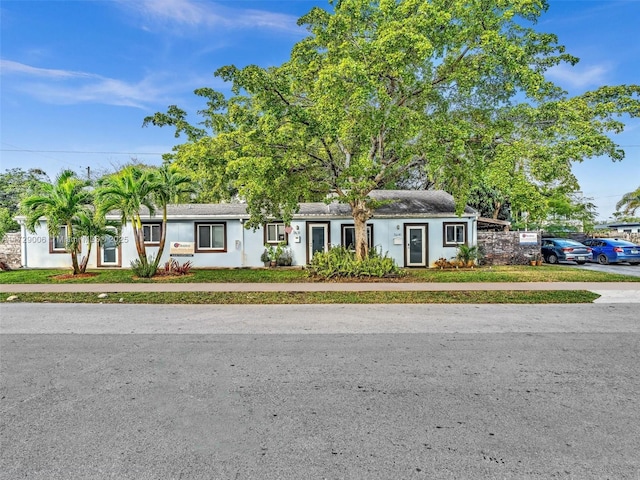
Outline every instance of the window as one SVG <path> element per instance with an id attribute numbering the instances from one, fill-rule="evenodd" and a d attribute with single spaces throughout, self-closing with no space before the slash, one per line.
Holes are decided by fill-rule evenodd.
<path id="1" fill-rule="evenodd" d="M 195 227 L 196 229 L 196 252 L 226 251 L 226 223 L 197 223 Z"/>
<path id="2" fill-rule="evenodd" d="M 63 253 L 67 252 L 67 226 L 60 226 L 56 236 L 50 238 L 50 253 Z"/>
<path id="3" fill-rule="evenodd" d="M 277 244 L 286 241 L 285 223 L 267 223 L 265 226 L 265 243 L 270 244 Z"/>
<path id="4" fill-rule="evenodd" d="M 462 223 L 444 223 L 444 246 L 454 246 L 462 244 L 466 244 L 466 224 Z"/>
<path id="5" fill-rule="evenodd" d="M 161 237 L 161 228 L 162 224 L 158 223 L 159 224 L 152 224 L 144 224 L 142 225 L 144 241 L 145 244 L 159 244 Z"/>
<path id="6" fill-rule="evenodd" d="M 348 249 L 353 250 L 355 249 L 355 225 L 342 225 L 342 246 Z M 373 225 L 366 225 L 367 233 L 367 238 L 368 248 L 371 249 L 373 242 Z"/>

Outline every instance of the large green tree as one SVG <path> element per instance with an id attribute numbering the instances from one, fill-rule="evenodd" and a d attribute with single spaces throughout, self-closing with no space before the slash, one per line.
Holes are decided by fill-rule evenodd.
<path id="1" fill-rule="evenodd" d="M 10 169 L 6 169 L 4 173 L 0 174 L 0 241 L 3 239 L 6 232 L 13 232 L 19 230 L 19 225 L 14 219 L 19 210 L 19 204 L 22 198 L 37 193 L 43 183 L 47 183 L 51 181 L 43 170 L 37 169 L 24 170 L 19 168 L 14 168 Z"/>
<path id="2" fill-rule="evenodd" d="M 366 223 L 376 205 L 368 193 L 392 184 L 415 168 L 425 169 L 431 181 L 453 193 L 461 212 L 477 177 L 485 176 L 489 187 L 503 190 L 512 205 L 524 198 L 532 208 L 531 195 L 536 183 L 570 179 L 570 163 L 592 155 L 610 154 L 615 160 L 623 155 L 604 134 L 623 128 L 616 119 L 619 114 L 639 115 L 638 86 L 607 87 L 572 99 L 544 77 L 546 70 L 565 61 L 573 65 L 578 59 L 566 53 L 553 34 L 539 33 L 529 26 L 548 8 L 544 0 L 335 0 L 332 11 L 314 8 L 298 22 L 309 30 L 309 36 L 295 45 L 288 62 L 272 68 L 226 66 L 215 74 L 231 84 L 233 95 L 228 98 L 206 87 L 195 92 L 208 100 L 201 128 L 188 124 L 186 112 L 175 106 L 145 119 L 145 124 L 176 127 L 176 136 L 187 134 L 187 142 L 174 148 L 175 161 L 193 169 L 205 180 L 212 199 L 238 194 L 246 199 L 252 225 L 257 226 L 267 217 L 291 218 L 300 201 L 322 195 L 350 205 L 355 225 L 357 257 L 367 255 Z"/>
<path id="3" fill-rule="evenodd" d="M 93 194 L 89 189 L 89 182 L 81 179 L 71 170 L 64 170 L 58 175 L 53 183 L 44 183 L 39 186 L 39 193 L 31 195 L 23 199 L 21 203 L 21 209 L 26 217 L 26 225 L 29 230 L 34 232 L 41 218 L 45 218 L 50 236 L 57 237 L 62 226 L 66 230 L 66 246 L 70 253 L 72 262 L 73 274 L 83 273 L 86 266 L 86 261 L 82 261 L 82 267 L 78 259 L 81 249 L 81 239 L 86 233 L 82 226 L 86 218 L 92 218 L 94 213 L 92 206 L 94 202 Z M 89 249 L 92 242 L 89 238 Z M 85 258 L 89 257 L 89 250 Z"/>

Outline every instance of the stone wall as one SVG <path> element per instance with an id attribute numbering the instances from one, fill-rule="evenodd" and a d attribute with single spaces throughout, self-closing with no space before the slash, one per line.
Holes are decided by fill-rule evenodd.
<path id="1" fill-rule="evenodd" d="M 0 261 L 8 264 L 10 268 L 21 268 L 21 232 L 15 232 L 13 233 L 7 233 L 1 243 L 0 241 Z"/>
<path id="2" fill-rule="evenodd" d="M 520 244 L 520 232 L 503 232 L 479 231 L 477 235 L 478 237 L 478 245 L 483 255 L 481 262 L 484 265 L 509 265 L 528 264 L 531 258 L 540 253 L 541 241 L 541 236 L 537 233 L 537 244 L 525 245 Z"/>

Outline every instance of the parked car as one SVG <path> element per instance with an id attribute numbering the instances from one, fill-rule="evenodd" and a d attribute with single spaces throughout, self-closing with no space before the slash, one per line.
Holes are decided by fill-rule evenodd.
<path id="1" fill-rule="evenodd" d="M 592 260 L 592 252 L 590 248 L 581 243 L 570 239 L 558 238 L 542 238 L 541 253 L 546 263 L 555 264 L 561 261 L 572 261 L 582 265 L 588 261 Z"/>
<path id="2" fill-rule="evenodd" d="M 627 262 L 633 265 L 640 265 L 640 246 L 628 241 L 618 239 L 602 238 L 587 239 L 583 243 L 593 249 L 593 261 L 605 265 L 611 263 Z"/>

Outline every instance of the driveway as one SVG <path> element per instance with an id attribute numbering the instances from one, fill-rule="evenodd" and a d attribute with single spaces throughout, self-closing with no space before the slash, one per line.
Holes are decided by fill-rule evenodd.
<path id="1" fill-rule="evenodd" d="M 574 263 L 564 263 L 561 265 L 568 266 L 572 266 L 577 268 L 609 273 L 619 274 L 640 277 L 640 265 L 634 266 L 625 263 L 619 264 L 602 265 L 595 263 L 588 262 L 584 265 L 578 265 Z"/>

